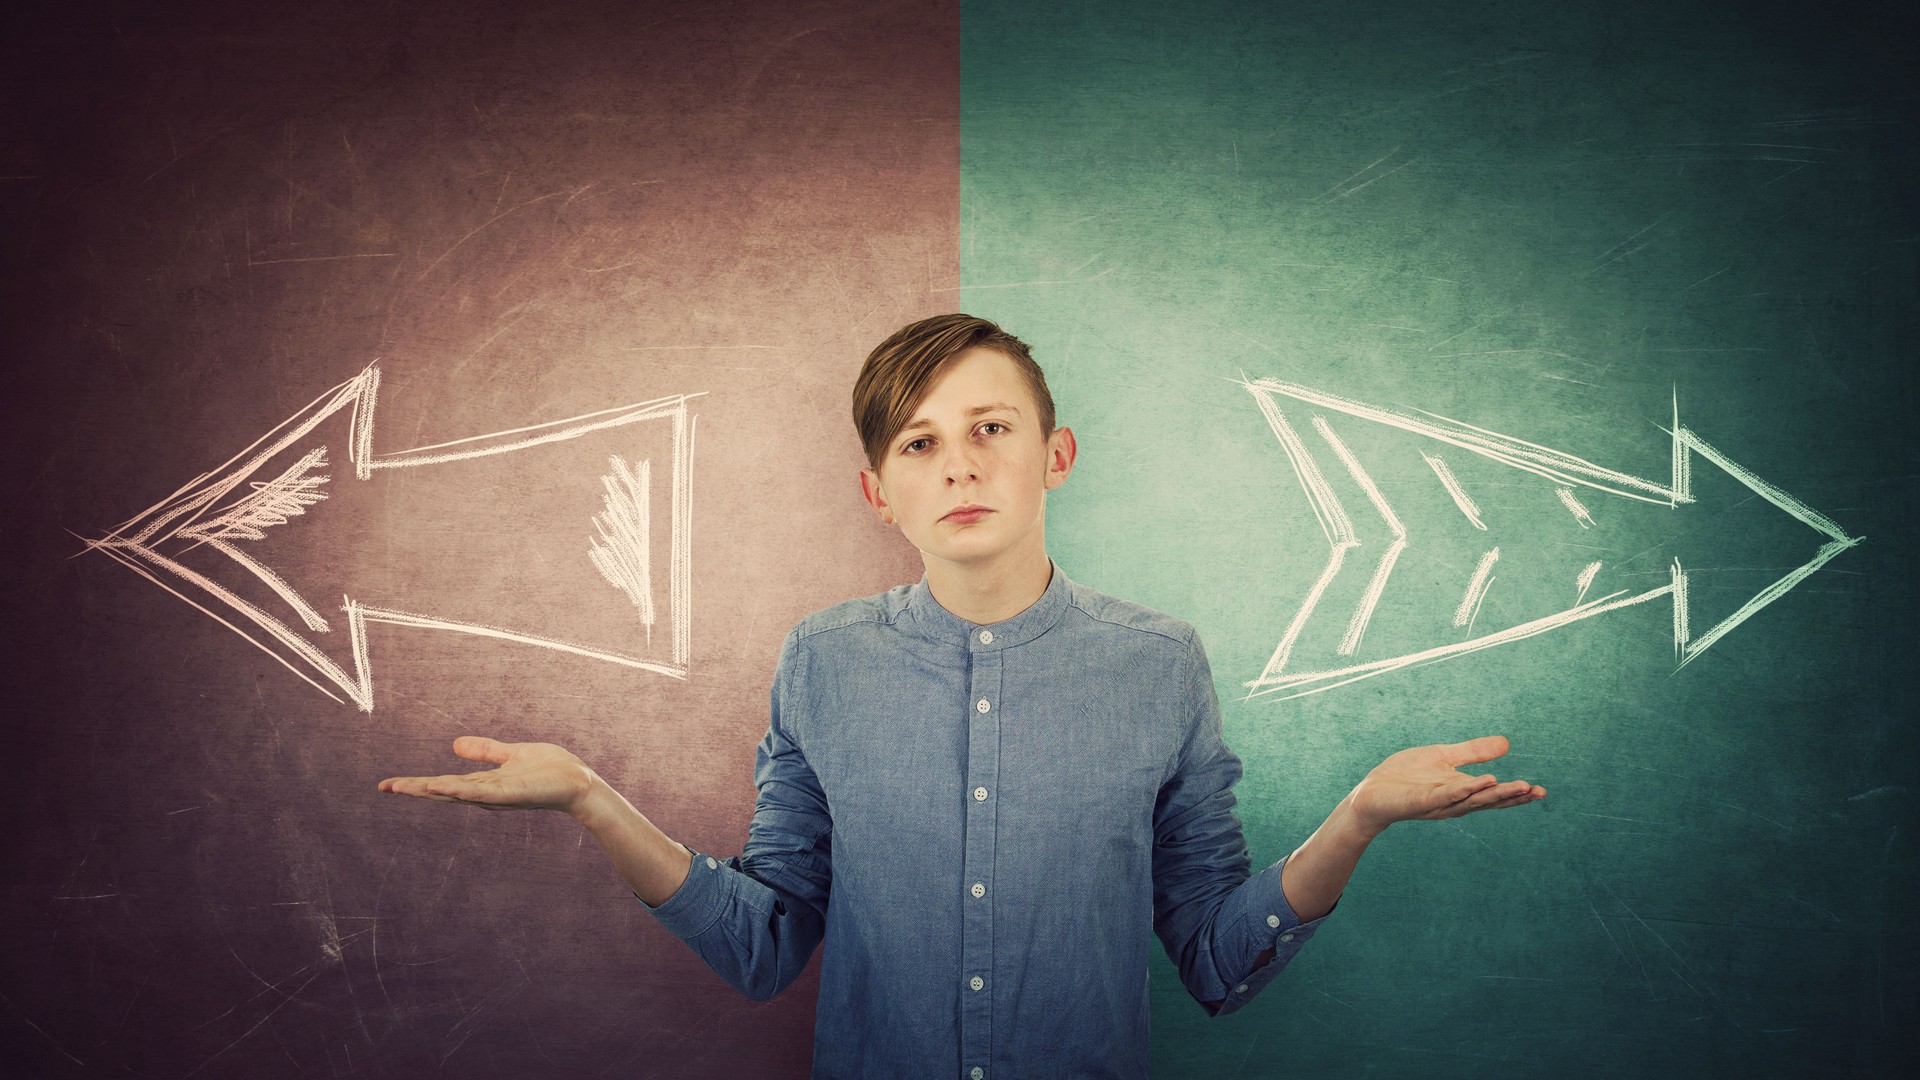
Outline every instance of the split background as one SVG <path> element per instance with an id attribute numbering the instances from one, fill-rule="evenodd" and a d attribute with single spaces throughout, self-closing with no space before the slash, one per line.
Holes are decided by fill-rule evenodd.
<path id="1" fill-rule="evenodd" d="M 1255 862 L 1282 858 L 1369 767 L 1398 747 L 1505 732 L 1515 750 L 1493 770 L 1547 785 L 1551 798 L 1525 810 L 1391 830 L 1364 860 L 1335 920 L 1252 1007 L 1208 1021 L 1161 960 L 1153 967 L 1155 1075 L 1879 1075 L 1913 1054 L 1916 1013 L 1913 545 L 1916 246 L 1911 22 L 1895 5 L 1523 4 L 557 4 L 256 5 L 91 3 L 9 17 L 0 170 L 5 269 L 9 799 L 0 962 L 0 1060 L 17 1076 L 803 1076 L 811 1049 L 813 974 L 765 1005 L 739 998 L 653 923 L 571 823 L 376 798 L 379 777 L 452 767 L 447 741 L 469 732 L 568 744 L 694 849 L 737 852 L 752 808 L 751 763 L 779 638 L 806 611 L 918 578 L 918 557 L 858 503 L 847 391 L 864 352 L 905 320 L 955 309 L 997 319 L 1035 345 L 1083 458 L 1049 508 L 1052 553 L 1075 579 L 1192 620 L 1209 646 Z M 380 625 L 370 632 L 375 711 L 338 704 L 215 621 L 84 547 L 377 360 L 383 377 L 376 450 L 390 452 L 686 392 L 696 399 L 690 677 L 682 681 L 495 640 Z M 1329 543 L 1247 381 L 1265 378 L 1452 418 L 1665 483 L 1673 419 L 1863 540 L 1675 672 L 1669 603 L 1657 600 L 1513 644 L 1303 697 L 1247 696 L 1328 559 Z M 1656 588 L 1687 567 L 1696 632 L 1811 557 L 1824 538 L 1696 460 L 1697 505 L 1671 508 L 1584 491 L 1588 529 L 1536 477 L 1443 447 L 1488 523 L 1479 534 L 1439 495 L 1416 438 L 1325 412 L 1408 520 L 1408 561 L 1365 640 L 1383 656 L 1443 645 L 1565 608 L 1582 565 L 1603 562 L 1591 594 Z M 546 587 L 551 568 L 582 563 L 605 461 L 593 447 L 569 471 L 421 469 L 353 481 L 338 448 L 330 498 L 252 549 L 304 589 L 632 644 L 632 609 Z M 1467 629 L 1449 619 L 1477 557 L 1501 545 L 1500 569 Z M 1347 493 L 1366 565 L 1388 533 Z M 583 482 L 583 511 L 544 528 L 546 499 Z M 1300 637 L 1331 663 L 1343 616 Z M 1288 406 L 1306 440 L 1315 409 Z"/>

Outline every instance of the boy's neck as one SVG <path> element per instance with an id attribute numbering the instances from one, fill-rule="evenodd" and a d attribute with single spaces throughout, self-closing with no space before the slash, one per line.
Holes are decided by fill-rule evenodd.
<path id="1" fill-rule="evenodd" d="M 1002 565 L 960 565 L 932 559 L 925 560 L 928 585 L 935 601 L 952 615 L 975 625 L 990 625 L 1013 617 L 1035 603 L 1048 588 L 1053 570 L 1050 559 L 1042 549 Z"/>

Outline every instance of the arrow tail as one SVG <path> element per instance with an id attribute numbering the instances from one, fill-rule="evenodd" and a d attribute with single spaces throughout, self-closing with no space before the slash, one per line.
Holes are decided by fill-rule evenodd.
<path id="1" fill-rule="evenodd" d="M 1400 669 L 1450 659 L 1476 651 L 1521 640 L 1608 612 L 1644 603 L 1673 593 L 1672 585 L 1667 585 L 1644 593 L 1624 597 L 1618 592 L 1578 606 L 1483 636 L 1414 653 L 1323 672 L 1300 673 L 1279 677 L 1265 677 L 1243 683 L 1251 689 L 1247 697 L 1275 695 L 1281 700 L 1319 693 Z"/>
<path id="2" fill-rule="evenodd" d="M 364 459 L 365 470 L 393 469 L 473 459 L 518 451 L 541 445 L 575 438 L 597 431 L 645 420 L 678 416 L 690 399 L 703 393 L 676 395 L 552 422 L 464 438 Z M 372 427 L 370 416 L 359 435 L 370 443 Z M 447 449 L 456 446 L 465 447 L 459 450 Z"/>
<path id="3" fill-rule="evenodd" d="M 353 626 L 363 628 L 365 623 L 374 622 L 467 634 L 544 648 L 649 671 L 682 679 L 688 675 L 685 668 L 566 641 L 523 633 L 499 626 L 446 619 L 389 609 L 370 607 L 349 602 Z M 364 652 L 364 646 L 356 639 L 356 651 Z"/>
<path id="4" fill-rule="evenodd" d="M 1268 378 L 1243 384 L 1259 398 L 1263 392 L 1280 394 L 1317 406 L 1406 431 L 1453 445 L 1499 462 L 1565 484 L 1585 486 L 1652 503 L 1691 502 L 1685 491 L 1599 466 L 1578 457 L 1435 414 L 1429 420 Z"/>

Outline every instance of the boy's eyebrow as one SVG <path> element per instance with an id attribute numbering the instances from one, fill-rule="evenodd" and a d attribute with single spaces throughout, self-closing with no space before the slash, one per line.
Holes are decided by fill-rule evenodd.
<path id="1" fill-rule="evenodd" d="M 1020 410 L 1015 406 L 1005 403 L 994 403 L 972 407 L 965 413 L 969 419 L 991 412 L 1007 412 L 1020 416 Z M 934 421 L 923 417 L 910 422 L 901 428 L 901 433 L 911 430 L 934 427 Z"/>

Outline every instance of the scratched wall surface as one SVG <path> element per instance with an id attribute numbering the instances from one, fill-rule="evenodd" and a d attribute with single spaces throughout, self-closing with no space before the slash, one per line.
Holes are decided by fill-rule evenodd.
<path id="1" fill-rule="evenodd" d="M 917 559 L 857 505 L 843 400 L 860 355 L 895 324 L 956 306 L 1000 319 L 1035 344 L 1084 456 L 1052 507 L 1054 553 L 1076 578 L 1195 621 L 1210 647 L 1255 856 L 1285 854 L 1367 767 L 1397 747 L 1499 731 L 1515 740 L 1499 770 L 1549 785 L 1544 806 L 1391 832 L 1369 853 L 1337 917 L 1263 998 L 1227 1021 L 1205 1023 L 1163 964 L 1154 970 L 1156 1075 L 1478 1074 L 1503 1065 L 1550 1075 L 1880 1072 L 1911 1049 L 1916 1017 L 1912 557 L 1914 354 L 1913 86 L 1894 61 L 1911 30 L 1886 10 L 1709 12 L 1707 5 L 1179 5 L 873 5 L 435 4 L 320 11 L 209 4 L 80 4 L 9 31 L 0 130 L 6 353 L 7 598 L 13 695 L 3 726 L 15 775 L 0 949 L 0 1061 L 7 1075 L 802 1075 L 810 1050 L 812 978 L 765 1006 L 740 1000 L 641 912 L 572 825 L 375 798 L 377 777 L 452 764 L 446 741 L 468 731 L 569 744 L 696 849 L 738 850 L 776 642 L 804 611 L 918 576 Z M 319 400 L 342 405 L 302 436 L 329 456 L 230 524 L 229 541 L 314 604 L 316 661 L 266 652 L 83 543 L 140 516 Z M 688 678 L 374 618 L 356 658 L 340 599 L 673 666 L 672 425 L 644 420 L 490 458 L 418 459 L 540 434 L 520 428 L 684 394 L 694 421 Z M 649 464 L 651 623 L 587 561 L 614 458 Z M 265 610 L 285 598 L 200 537 L 157 551 Z M 1674 421 L 1786 501 L 1770 500 L 1688 443 L 1685 491 L 1672 471 Z M 1544 633 L 1413 668 L 1397 662 L 1546 619 Z M 1675 672 L 1673 566 L 1685 573 L 1692 661 Z M 1762 609 L 1748 606 L 1840 540 L 1852 541 Z M 1408 540 L 1377 596 L 1368 591 L 1399 524 Z M 178 575 L 157 574 L 204 607 L 234 615 Z M 1426 460 L 1443 460 L 1480 530 Z"/>
<path id="2" fill-rule="evenodd" d="M 1544 804 L 1452 822 L 1395 827 L 1366 856 L 1338 911 L 1283 978 L 1228 1021 L 1207 1021 L 1163 962 L 1155 968 L 1155 1075 L 1879 1075 L 1912 1056 L 1917 1007 L 1913 618 L 1916 89 L 1903 58 L 1914 28 L 1893 6 L 1646 4 L 1023 4 L 968 0 L 962 16 L 962 306 L 1018 329 L 1037 350 L 1083 456 L 1050 508 L 1050 548 L 1078 580 L 1190 618 L 1208 645 L 1230 743 L 1247 759 L 1239 806 L 1258 864 L 1290 852 L 1367 769 L 1398 748 L 1504 732 L 1513 749 L 1492 771 L 1546 785 Z M 1688 485 L 1672 469 L 1677 421 L 1777 500 L 1687 442 Z M 1687 583 L 1686 666 L 1676 671 L 1674 567 Z M 1443 461 L 1479 524 L 1449 494 L 1427 456 Z M 1764 607 L 1753 602 L 1815 561 L 1823 563 Z M 1501 644 L 1487 639 L 1530 624 L 1543 632 Z"/>
<path id="3" fill-rule="evenodd" d="M 0 122 L 0 206 L 6 263 L 5 556 L 10 693 L 3 726 L 13 786 L 0 943 L 0 1072 L 8 1076 L 804 1076 L 812 1045 L 813 975 L 770 1004 L 746 1002 L 652 922 L 578 829 L 554 815 L 503 816 L 375 794 L 381 776 L 453 769 L 449 740 L 468 732 L 571 746 L 675 836 L 697 849 L 737 852 L 752 808 L 751 761 L 781 635 L 808 610 L 919 578 L 919 558 L 859 504 L 847 393 L 865 350 L 900 323 L 952 307 L 957 276 L 957 11 L 947 3 L 257 5 L 222 1 L 173 5 L 80 3 L 10 30 Z M 381 378 L 374 412 L 334 411 L 304 440 L 329 455 L 223 535 L 312 606 L 327 632 L 275 610 L 326 659 L 358 679 L 341 602 L 476 623 L 671 665 L 672 423 L 639 422 L 509 454 L 355 474 L 349 421 L 373 420 L 368 459 L 677 395 L 692 398 L 690 627 L 685 680 L 526 644 L 373 621 L 365 630 L 372 713 L 253 624 L 143 556 L 154 582 L 81 545 L 142 514 L 372 365 Z M 613 458 L 651 464 L 648 554 L 657 610 L 651 626 L 587 559 Z M 164 556 L 266 611 L 272 584 L 178 535 Z M 250 627 L 281 659 L 208 616 Z M 298 454 L 241 483 L 273 482 Z"/>

